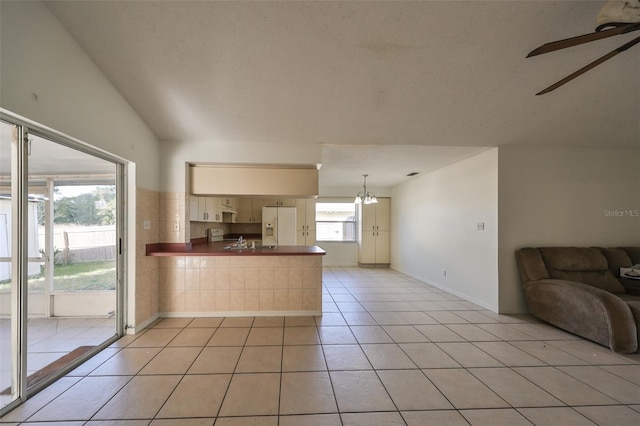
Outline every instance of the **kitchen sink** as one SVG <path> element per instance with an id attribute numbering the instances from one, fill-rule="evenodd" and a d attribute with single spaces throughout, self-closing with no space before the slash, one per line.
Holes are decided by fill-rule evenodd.
<path id="1" fill-rule="evenodd" d="M 234 245 L 229 245 L 224 247 L 225 250 L 241 250 L 262 249 L 275 249 L 275 246 L 271 246 L 255 245 L 255 247 L 244 245 L 240 246 L 236 244 L 232 244 Z"/>
<path id="2" fill-rule="evenodd" d="M 275 247 L 272 247 L 262 245 L 260 240 L 241 240 L 241 242 L 237 240 L 232 240 L 235 242 L 230 244 L 225 245 L 224 250 L 236 250 L 259 249 L 271 249 Z"/>

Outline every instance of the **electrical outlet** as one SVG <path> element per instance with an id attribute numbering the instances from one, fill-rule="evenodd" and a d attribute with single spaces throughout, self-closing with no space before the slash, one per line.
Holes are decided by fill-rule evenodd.
<path id="1" fill-rule="evenodd" d="M 173 228 L 174 232 L 180 232 L 180 222 L 174 222 L 174 226 Z"/>
<path id="2" fill-rule="evenodd" d="M 144 220 L 143 223 L 143 228 L 144 230 L 148 230 L 151 229 L 151 224 L 150 220 Z"/>
<path id="3" fill-rule="evenodd" d="M 446 277 L 447 275 L 447 271 L 446 269 L 442 269 L 442 273 L 443 277 Z"/>
<path id="4" fill-rule="evenodd" d="M 479 231 L 483 231 L 485 228 L 485 223 L 483 222 L 478 222 L 477 225 L 477 230 Z"/>

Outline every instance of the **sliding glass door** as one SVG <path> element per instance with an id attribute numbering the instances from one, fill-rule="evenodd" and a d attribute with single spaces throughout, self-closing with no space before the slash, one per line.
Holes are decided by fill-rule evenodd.
<path id="1" fill-rule="evenodd" d="M 15 307 L 18 295 L 17 288 L 13 284 L 14 277 L 18 274 L 14 260 L 16 256 L 13 249 L 13 238 L 12 234 L 14 214 L 17 209 L 13 202 L 12 194 L 16 192 L 15 183 L 16 164 L 14 160 L 19 128 L 9 123 L 0 121 L 0 175 L 3 179 L 0 183 L 0 409 L 18 399 L 19 395 L 19 390 L 17 386 L 17 372 L 16 366 L 18 362 L 20 346 L 17 339 L 18 311 Z"/>
<path id="2" fill-rule="evenodd" d="M 13 407 L 123 334 L 123 278 L 122 230 L 125 224 L 122 210 L 124 165 L 104 154 L 65 136 L 12 117 L 3 117 L 0 128 L 2 154 L 0 164 L 0 414 Z"/>

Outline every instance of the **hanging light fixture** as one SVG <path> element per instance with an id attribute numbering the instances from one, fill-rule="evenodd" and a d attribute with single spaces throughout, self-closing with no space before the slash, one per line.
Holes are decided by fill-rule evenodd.
<path id="1" fill-rule="evenodd" d="M 364 180 L 363 191 L 358 193 L 355 198 L 354 203 L 359 204 L 374 204 L 378 203 L 376 196 L 372 193 L 368 192 L 366 186 L 366 179 L 369 174 L 363 174 Z"/>

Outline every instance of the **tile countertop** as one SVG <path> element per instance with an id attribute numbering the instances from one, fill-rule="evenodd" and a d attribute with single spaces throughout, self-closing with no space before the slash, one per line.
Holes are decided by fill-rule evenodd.
<path id="1" fill-rule="evenodd" d="M 238 250 L 225 249 L 224 247 L 230 243 L 228 241 L 218 242 L 206 242 L 206 238 L 196 239 L 189 243 L 158 243 L 146 245 L 146 255 L 149 256 L 272 256 L 325 255 L 326 251 L 317 246 L 278 246 L 274 248 L 250 248 Z"/>

